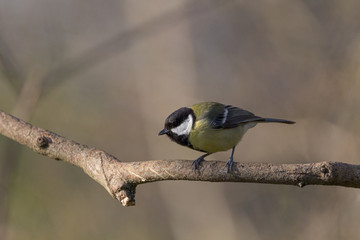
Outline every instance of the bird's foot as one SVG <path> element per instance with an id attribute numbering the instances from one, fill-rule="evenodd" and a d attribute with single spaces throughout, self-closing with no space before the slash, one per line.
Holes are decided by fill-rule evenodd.
<path id="1" fill-rule="evenodd" d="M 199 172 L 199 167 L 201 163 L 201 162 L 205 161 L 204 158 L 204 156 L 202 156 L 193 161 L 192 165 L 194 166 L 194 171 L 198 170 Z"/>
<path id="2" fill-rule="evenodd" d="M 225 166 L 226 168 L 227 166 L 227 173 L 230 173 L 231 170 L 234 162 L 233 161 L 233 157 L 230 157 Z"/>

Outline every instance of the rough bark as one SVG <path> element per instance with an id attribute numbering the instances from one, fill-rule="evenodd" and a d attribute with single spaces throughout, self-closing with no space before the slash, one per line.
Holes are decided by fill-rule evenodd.
<path id="1" fill-rule="evenodd" d="M 279 184 L 296 185 L 300 187 L 307 185 L 334 185 L 348 187 L 360 188 L 360 166 L 338 162 L 324 162 L 300 164 L 243 163 L 234 163 L 231 173 L 226 173 L 225 163 L 221 161 L 206 161 L 202 163 L 199 171 L 194 171 L 191 160 L 161 160 L 134 162 L 123 162 L 111 155 L 101 150 L 86 146 L 65 138 L 57 134 L 34 126 L 10 115 L 0 111 L 0 133 L 15 141 L 28 147 L 38 153 L 54 159 L 70 163 L 81 168 L 91 177 L 100 184 L 115 198 L 125 206 L 135 205 L 135 189 L 138 184 L 167 180 L 180 180 L 222 182 L 245 182 Z"/>

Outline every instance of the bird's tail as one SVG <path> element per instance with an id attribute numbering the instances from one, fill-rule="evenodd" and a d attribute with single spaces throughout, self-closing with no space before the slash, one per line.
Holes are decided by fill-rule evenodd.
<path id="1" fill-rule="evenodd" d="M 258 121 L 263 122 L 275 122 L 289 124 L 294 124 L 295 122 L 293 121 L 281 119 L 269 118 L 262 118 L 262 119 Z"/>

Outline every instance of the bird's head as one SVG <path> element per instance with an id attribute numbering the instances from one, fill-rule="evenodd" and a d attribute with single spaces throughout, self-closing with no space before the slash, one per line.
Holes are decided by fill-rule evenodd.
<path id="1" fill-rule="evenodd" d="M 165 134 L 172 140 L 182 145 L 188 146 L 189 144 L 188 139 L 190 132 L 192 129 L 194 125 L 196 117 L 195 116 L 194 112 L 191 108 L 185 107 L 183 107 L 170 114 L 165 121 L 164 129 L 159 132 L 159 135 L 163 135 Z"/>

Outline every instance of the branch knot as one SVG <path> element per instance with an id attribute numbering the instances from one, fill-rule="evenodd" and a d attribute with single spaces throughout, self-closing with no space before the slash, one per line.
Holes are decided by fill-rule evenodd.
<path id="1" fill-rule="evenodd" d="M 36 143 L 38 147 L 43 149 L 48 148 L 51 143 L 52 143 L 52 139 L 49 137 L 43 135 L 43 136 L 38 137 Z"/>
<path id="2" fill-rule="evenodd" d="M 330 168 L 331 168 L 330 164 L 326 163 L 323 163 L 320 168 L 321 173 L 322 173 L 324 178 L 329 178 L 331 176 L 331 172 Z"/>

